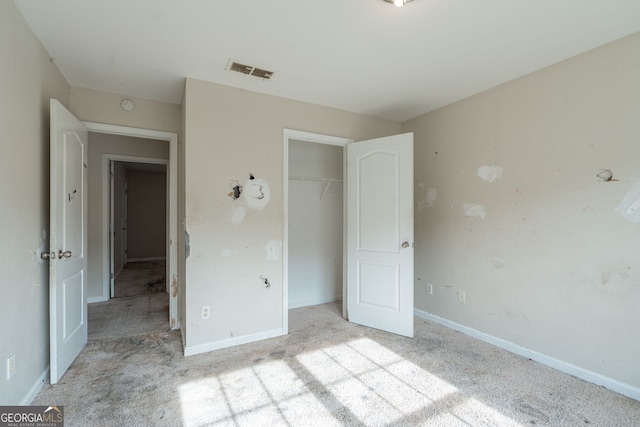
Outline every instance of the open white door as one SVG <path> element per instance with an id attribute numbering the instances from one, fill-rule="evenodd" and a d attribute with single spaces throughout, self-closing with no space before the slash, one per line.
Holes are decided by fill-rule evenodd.
<path id="1" fill-rule="evenodd" d="M 49 252 L 50 264 L 49 292 L 50 296 L 50 383 L 56 384 L 83 348 L 87 341 L 87 307 L 86 298 L 87 256 L 87 144 L 88 132 L 85 126 L 80 122 L 57 100 L 52 99 L 50 103 L 50 248 Z"/>
<path id="2" fill-rule="evenodd" d="M 347 144 L 347 308 L 349 321 L 413 338 L 414 331 L 413 245 L 413 133 L 399 135 Z"/>

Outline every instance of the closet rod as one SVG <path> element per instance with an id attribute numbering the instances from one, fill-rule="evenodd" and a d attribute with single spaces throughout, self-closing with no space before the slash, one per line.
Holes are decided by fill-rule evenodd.
<path id="1" fill-rule="evenodd" d="M 342 180 L 340 179 L 328 178 L 312 178 L 301 176 L 297 176 L 299 177 L 289 177 L 289 180 L 301 181 L 316 182 L 326 182 L 324 183 L 331 182 L 342 182 Z"/>

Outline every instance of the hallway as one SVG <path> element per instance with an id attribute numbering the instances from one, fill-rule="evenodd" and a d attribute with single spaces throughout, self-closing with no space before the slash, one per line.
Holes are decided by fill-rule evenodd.
<path id="1" fill-rule="evenodd" d="M 169 311 L 168 295 L 165 291 L 165 261 L 160 261 L 128 263 L 117 278 L 115 285 L 115 293 L 116 297 L 108 301 L 88 305 L 88 341 L 104 339 L 121 338 L 165 331 L 169 329 L 168 315 Z"/>

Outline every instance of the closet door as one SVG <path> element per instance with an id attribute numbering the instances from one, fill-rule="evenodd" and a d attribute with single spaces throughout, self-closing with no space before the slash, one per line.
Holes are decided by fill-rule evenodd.
<path id="1" fill-rule="evenodd" d="M 413 338 L 413 254 L 413 133 L 399 135 L 347 144 L 347 308 L 349 321 Z"/>

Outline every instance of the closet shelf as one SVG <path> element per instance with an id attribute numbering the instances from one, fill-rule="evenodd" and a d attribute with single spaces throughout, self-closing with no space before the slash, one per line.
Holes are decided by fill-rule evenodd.
<path id="1" fill-rule="evenodd" d="M 344 182 L 340 179 L 326 178 L 313 178 L 301 176 L 296 177 L 289 177 L 289 180 L 301 181 L 312 182 L 319 182 L 328 184 L 324 188 L 321 194 L 320 199 L 321 200 L 323 199 L 326 193 L 330 186 L 333 182 L 340 183 Z"/>
<path id="2" fill-rule="evenodd" d="M 300 176 L 291 176 L 293 177 L 289 177 L 289 180 L 301 181 L 316 182 L 326 182 L 324 183 L 333 182 L 342 182 L 342 179 L 326 178 L 316 178 Z"/>

